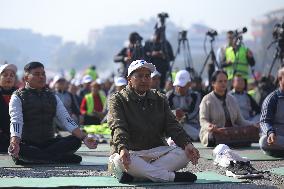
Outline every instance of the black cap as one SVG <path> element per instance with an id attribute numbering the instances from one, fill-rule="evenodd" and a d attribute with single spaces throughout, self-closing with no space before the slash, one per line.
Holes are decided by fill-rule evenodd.
<path id="1" fill-rule="evenodd" d="M 24 68 L 25 73 L 26 72 L 29 72 L 33 69 L 40 67 L 43 67 L 44 69 L 44 65 L 42 63 L 38 62 L 31 62 L 27 64 L 26 64 Z"/>

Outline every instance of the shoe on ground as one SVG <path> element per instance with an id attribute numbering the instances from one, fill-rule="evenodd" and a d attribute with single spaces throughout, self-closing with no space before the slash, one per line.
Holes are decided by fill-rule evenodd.
<path id="1" fill-rule="evenodd" d="M 243 165 L 246 170 L 250 173 L 251 177 L 257 178 L 256 177 L 260 178 L 258 177 L 263 177 L 263 171 L 259 171 L 254 168 L 251 164 L 250 162 L 243 162 L 244 165 Z"/>
<path id="2" fill-rule="evenodd" d="M 174 182 L 193 182 L 197 180 L 197 176 L 194 174 L 190 172 L 175 172 L 175 177 Z"/>
<path id="3" fill-rule="evenodd" d="M 23 161 L 18 158 L 16 158 L 12 156 L 12 160 L 14 161 L 15 165 L 26 165 L 27 163 Z"/>
<path id="4" fill-rule="evenodd" d="M 238 161 L 236 162 L 230 161 L 230 165 L 228 167 L 226 171 L 226 175 L 230 177 L 239 178 L 247 178 L 251 176 L 251 175 L 248 170 L 247 171 L 244 165 L 245 162 L 238 162 Z"/>

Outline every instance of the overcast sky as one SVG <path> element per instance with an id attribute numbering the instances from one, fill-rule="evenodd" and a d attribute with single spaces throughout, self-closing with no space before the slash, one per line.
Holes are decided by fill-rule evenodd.
<path id="1" fill-rule="evenodd" d="M 157 13 L 164 11 L 169 13 L 171 21 L 182 27 L 187 28 L 194 23 L 202 23 L 218 30 L 223 30 L 240 28 L 247 25 L 250 30 L 251 19 L 260 17 L 264 14 L 272 10 L 284 8 L 284 0 L 189 0 L 0 0 L 0 28 L 27 28 L 46 35 L 55 34 L 63 37 L 65 41 L 70 40 L 79 42 L 83 42 L 87 40 L 87 36 L 90 29 L 96 29 L 111 25 L 130 24 L 137 23 L 142 19 L 146 20 L 157 15 Z"/>

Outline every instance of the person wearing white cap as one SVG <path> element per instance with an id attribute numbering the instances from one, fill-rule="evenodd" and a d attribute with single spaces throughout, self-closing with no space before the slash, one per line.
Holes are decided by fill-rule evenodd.
<path id="1" fill-rule="evenodd" d="M 101 89 L 101 80 L 96 79 L 98 80 L 92 82 L 91 85 L 91 92 L 86 94 L 83 99 L 80 106 L 80 111 L 83 116 L 84 116 L 84 120 L 83 124 L 86 125 L 96 125 L 100 124 L 103 118 L 105 117 L 106 113 L 106 97 L 104 93 Z"/>
<path id="2" fill-rule="evenodd" d="M 82 85 L 82 88 L 79 89 L 77 93 L 77 94 L 79 98 L 79 104 L 81 104 L 82 100 L 86 94 L 91 92 L 90 86 L 93 81 L 93 79 L 90 75 L 87 75 L 83 76 L 83 77 L 81 81 Z"/>
<path id="3" fill-rule="evenodd" d="M 68 82 L 66 80 L 62 75 L 56 75 L 52 81 L 54 90 L 54 94 L 58 96 L 64 105 L 64 106 L 73 120 L 78 124 L 79 124 L 79 119 L 80 113 L 79 106 L 76 105 L 76 102 L 71 93 L 67 91 Z M 54 120 L 55 128 L 61 128 L 64 127 L 60 124 L 62 124 L 57 118 L 55 119 Z"/>
<path id="4" fill-rule="evenodd" d="M 174 89 L 166 94 L 169 101 L 169 104 L 176 116 L 176 119 L 182 124 L 183 128 L 193 141 L 198 141 L 199 139 L 199 133 L 200 129 L 199 120 L 199 107 L 201 100 L 201 95 L 197 92 L 191 90 L 190 88 L 191 80 L 189 72 L 186 70 L 181 70 L 177 72 L 174 83 L 173 82 Z"/>
<path id="5" fill-rule="evenodd" d="M 16 78 L 17 67 L 13 64 L 5 64 L 0 66 L 0 118 L 0 152 L 3 153 L 3 152 L 7 153 L 8 151 L 9 144 L 10 140 L 10 124 L 9 107 L 9 103 L 12 93 L 16 90 L 15 86 Z"/>
<path id="6" fill-rule="evenodd" d="M 151 74 L 151 89 L 155 89 L 163 93 L 164 93 L 163 89 L 162 91 L 160 87 L 161 78 L 161 74 L 156 70 L 152 73 Z"/>
<path id="7" fill-rule="evenodd" d="M 134 180 L 147 179 L 156 182 L 180 182 L 182 181 L 193 182 L 198 178 L 192 172 L 175 172 L 178 170 L 185 167 L 190 160 L 193 164 L 197 164 L 199 157 L 199 152 L 192 144 L 190 138 L 181 127 L 175 118 L 168 105 L 166 97 L 158 91 L 150 89 L 151 81 L 151 73 L 155 71 L 155 66 L 143 60 L 136 60 L 131 63 L 128 69 L 128 85 L 122 90 L 112 95 L 109 101 L 108 123 L 112 132 L 110 144 L 111 146 L 111 155 L 109 159 L 110 168 L 121 183 L 130 182 Z M 176 143 L 178 147 L 166 146 L 164 136 L 171 136 Z"/>
<path id="8" fill-rule="evenodd" d="M 112 95 L 116 92 L 118 92 L 125 88 L 127 84 L 127 80 L 123 77 L 116 77 L 115 79 L 114 77 L 114 82 L 113 84 L 108 92 L 107 98 L 108 100 L 107 99 L 107 103 L 106 105 L 108 111 L 108 101 Z M 103 118 L 106 120 L 107 118 L 108 117 Z"/>

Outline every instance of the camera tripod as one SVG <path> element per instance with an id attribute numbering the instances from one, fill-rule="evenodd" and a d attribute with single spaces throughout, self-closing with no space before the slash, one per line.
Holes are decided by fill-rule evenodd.
<path id="1" fill-rule="evenodd" d="M 185 31 L 179 32 L 178 45 L 174 58 L 175 56 L 175 58 L 172 63 L 170 67 L 170 76 L 171 80 L 173 80 L 171 76 L 171 72 L 176 60 L 177 56 L 182 53 L 181 52 L 182 50 L 183 54 L 183 59 L 185 67 L 186 70 L 191 74 L 191 78 L 195 78 L 197 75 L 196 71 L 194 69 L 191 64 L 193 62 L 192 59 L 189 42 L 186 36 L 187 32 Z"/>
<path id="2" fill-rule="evenodd" d="M 216 56 L 213 49 L 213 43 L 215 39 L 215 37 L 213 36 L 211 36 L 210 45 L 210 51 L 206 58 L 201 70 L 199 74 L 200 78 L 201 77 L 205 68 L 208 63 L 210 56 L 211 58 L 211 63 L 209 64 L 208 71 L 208 80 L 209 82 L 212 75 L 213 74 L 215 69 L 214 66 L 216 66 L 219 70 L 219 65 L 218 65 L 216 60 Z"/>
<path id="3" fill-rule="evenodd" d="M 279 66 L 283 67 L 284 65 L 283 56 L 284 52 L 282 52 L 282 51 L 279 44 L 280 39 L 276 40 L 272 42 L 271 43 L 267 48 L 268 49 L 274 44 L 278 42 L 278 44 L 276 48 L 276 51 L 275 51 L 272 63 L 269 69 L 268 76 L 268 78 L 271 74 L 273 68 L 277 60 L 279 61 L 281 65 Z"/>

